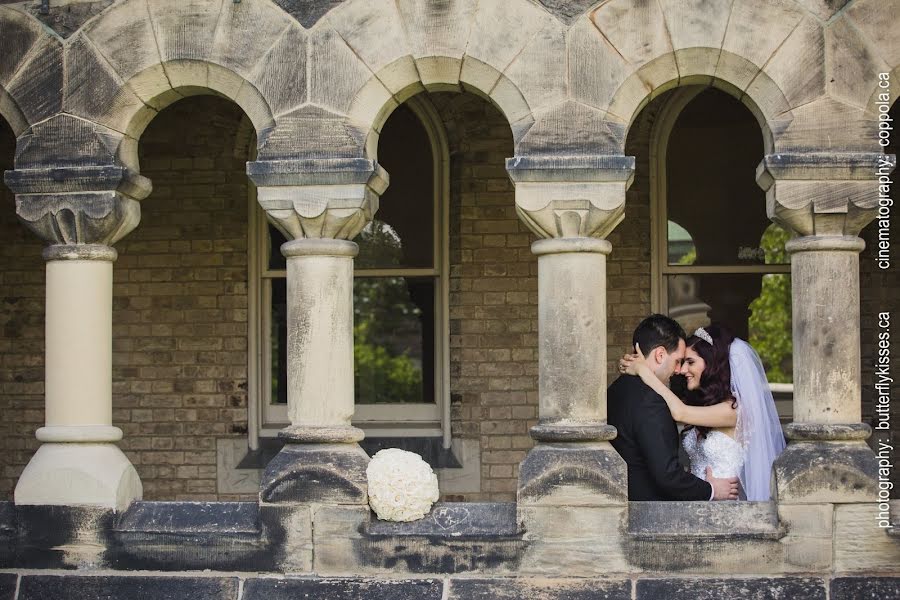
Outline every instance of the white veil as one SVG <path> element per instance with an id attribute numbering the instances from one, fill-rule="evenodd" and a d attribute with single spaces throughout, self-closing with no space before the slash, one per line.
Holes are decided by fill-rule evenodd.
<path id="1" fill-rule="evenodd" d="M 771 499 L 770 481 L 773 460 L 785 449 L 785 441 L 761 360 L 751 346 L 737 337 L 731 344 L 729 350 L 729 361 L 731 373 L 731 387 L 737 401 L 736 439 L 743 446 L 745 458 L 739 477 L 746 499 L 752 501 L 767 501 Z"/>

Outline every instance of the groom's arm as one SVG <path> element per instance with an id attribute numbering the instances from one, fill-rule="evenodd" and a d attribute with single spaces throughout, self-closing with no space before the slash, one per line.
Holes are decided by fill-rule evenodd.
<path id="1" fill-rule="evenodd" d="M 641 417 L 645 422 L 643 426 L 637 427 L 636 438 L 646 460 L 650 473 L 659 489 L 668 497 L 674 500 L 710 500 L 714 496 L 711 484 L 696 477 L 682 468 L 677 451 L 679 442 L 676 429 L 673 425 L 665 401 L 645 400 Z"/>

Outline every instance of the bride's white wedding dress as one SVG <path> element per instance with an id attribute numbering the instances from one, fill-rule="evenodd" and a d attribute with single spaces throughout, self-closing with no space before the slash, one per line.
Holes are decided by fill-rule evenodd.
<path id="1" fill-rule="evenodd" d="M 745 456 L 744 448 L 733 438 L 722 432 L 713 430 L 701 439 L 696 428 L 692 428 L 685 435 L 683 439 L 683 445 L 691 461 L 691 472 L 700 479 L 706 479 L 706 467 L 712 467 L 713 476 L 719 478 L 738 477 L 744 464 Z"/>

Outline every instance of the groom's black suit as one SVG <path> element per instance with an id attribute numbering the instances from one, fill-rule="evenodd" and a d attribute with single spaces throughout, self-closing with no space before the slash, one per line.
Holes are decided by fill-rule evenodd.
<path id="1" fill-rule="evenodd" d="M 711 485 L 684 470 L 678 457 L 679 441 L 676 425 L 664 400 L 637 376 L 622 375 L 608 388 L 608 422 L 617 428 L 618 435 L 611 443 L 627 463 L 629 500 L 636 501 L 667 500 L 709 500 L 712 493 Z"/>

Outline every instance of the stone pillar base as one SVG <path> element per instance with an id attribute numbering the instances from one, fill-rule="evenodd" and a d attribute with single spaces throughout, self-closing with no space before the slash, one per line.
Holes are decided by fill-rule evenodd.
<path id="1" fill-rule="evenodd" d="M 874 452 L 863 440 L 812 440 L 808 441 L 792 440 L 784 451 L 774 462 L 773 471 L 775 499 L 781 504 L 788 503 L 862 503 L 875 502 L 877 495 L 877 462 Z"/>
<path id="2" fill-rule="evenodd" d="M 91 443 L 45 443 L 37 450 L 18 481 L 14 495 L 15 505 L 58 505 L 103 507 L 119 511 L 126 509 L 131 502 L 142 498 L 142 485 L 135 469 L 123 452 L 115 444 Z"/>
<path id="3" fill-rule="evenodd" d="M 314 503 L 366 505 L 368 501 L 366 473 L 369 457 L 357 443 L 326 444 L 305 444 L 287 443 L 269 464 L 262 477 L 260 485 L 260 501 L 264 503 Z"/>
<path id="4" fill-rule="evenodd" d="M 608 441 L 585 443 L 543 443 L 530 450 L 520 467 L 517 497 L 518 505 L 549 506 L 607 506 L 627 503 L 627 468 L 625 462 Z"/>

